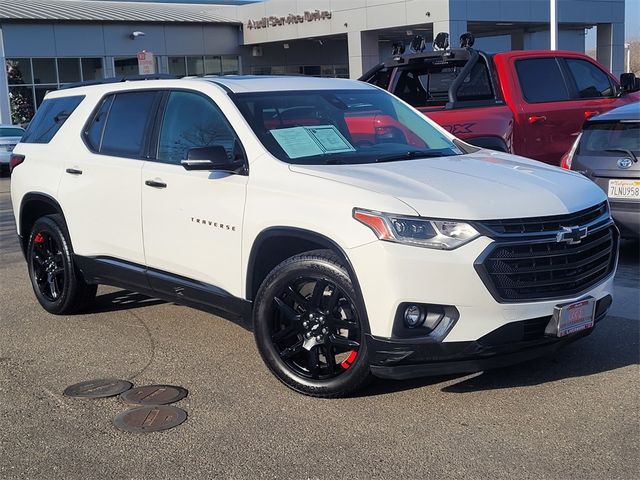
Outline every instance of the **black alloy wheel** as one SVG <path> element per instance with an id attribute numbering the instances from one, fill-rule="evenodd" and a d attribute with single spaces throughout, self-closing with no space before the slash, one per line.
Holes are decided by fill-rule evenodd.
<path id="1" fill-rule="evenodd" d="M 90 285 L 86 283 L 74 264 L 72 250 L 65 222 L 61 215 L 49 215 L 39 218 L 34 224 L 28 240 L 27 251 L 27 260 L 29 274 L 36 297 L 46 311 L 56 314 L 66 314 L 73 313 L 83 308 L 94 299 L 97 291 L 97 285 Z"/>
<path id="2" fill-rule="evenodd" d="M 283 286 L 278 294 L 273 297 L 273 304 L 276 311 L 272 320 L 271 339 L 283 362 L 299 375 L 314 379 L 324 379 L 333 378 L 344 373 L 355 360 L 360 346 L 360 324 L 355 307 L 345 292 L 327 278 L 299 277 Z"/>
<path id="3" fill-rule="evenodd" d="M 32 242 L 31 267 L 34 273 L 34 278 L 38 288 L 42 296 L 51 302 L 55 302 L 59 299 L 63 292 L 65 284 L 65 269 L 63 260 L 61 247 L 48 231 L 38 231 L 34 236 Z"/>
<path id="4" fill-rule="evenodd" d="M 363 316 L 350 278 L 339 258 L 332 251 L 318 250 L 297 255 L 284 261 L 272 270 L 263 283 L 258 293 L 254 307 L 254 333 L 259 350 L 266 364 L 278 379 L 294 390 L 309 395 L 321 397 L 336 397 L 348 395 L 363 386 L 370 377 Z"/>

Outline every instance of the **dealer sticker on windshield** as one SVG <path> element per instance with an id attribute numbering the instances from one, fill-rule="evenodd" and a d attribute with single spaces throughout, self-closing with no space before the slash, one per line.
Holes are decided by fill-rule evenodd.
<path id="1" fill-rule="evenodd" d="M 611 179 L 610 178 L 608 186 L 608 198 L 625 199 L 640 200 L 640 180 L 633 180 Z"/>
<path id="2" fill-rule="evenodd" d="M 323 126 L 305 127 L 307 126 L 275 129 L 269 131 L 285 152 L 291 159 L 324 154 L 339 153 L 355 151 L 355 149 L 348 141 L 338 130 L 334 125 L 321 125 Z"/>
<path id="3" fill-rule="evenodd" d="M 549 336 L 561 337 L 593 327 L 594 323 L 596 301 L 591 296 L 582 300 L 568 304 L 559 305 L 554 308 L 554 312 L 550 321 L 545 330 L 545 334 Z"/>

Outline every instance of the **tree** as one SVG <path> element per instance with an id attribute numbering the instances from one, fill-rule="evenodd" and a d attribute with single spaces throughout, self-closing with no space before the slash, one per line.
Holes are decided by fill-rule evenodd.
<path id="1" fill-rule="evenodd" d="M 640 39 L 636 39 L 629 42 L 630 54 L 630 71 L 634 73 L 638 76 L 640 76 Z M 625 58 L 625 69 L 626 67 L 626 56 Z"/>
<path id="2" fill-rule="evenodd" d="M 12 86 L 9 90 L 9 94 L 12 122 L 15 124 L 21 124 L 29 122 L 33 116 L 34 112 L 33 107 L 33 101 L 30 87 L 17 87 L 13 85 L 25 85 L 22 73 L 17 62 L 12 60 L 6 60 L 6 66 L 8 83 Z"/>

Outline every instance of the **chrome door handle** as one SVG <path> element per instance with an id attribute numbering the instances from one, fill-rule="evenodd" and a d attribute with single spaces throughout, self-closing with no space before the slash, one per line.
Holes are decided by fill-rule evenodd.
<path id="1" fill-rule="evenodd" d="M 528 120 L 529 124 L 535 124 L 545 122 L 547 119 L 548 118 L 544 115 L 532 115 L 528 117 Z"/>
<path id="2" fill-rule="evenodd" d="M 159 181 L 151 180 L 146 180 L 145 183 L 145 185 L 155 188 L 166 188 L 167 186 L 167 184 L 163 182 Z"/>
<path id="3" fill-rule="evenodd" d="M 65 172 L 74 175 L 80 175 L 83 173 L 82 170 L 77 169 L 73 168 L 67 168 Z"/>

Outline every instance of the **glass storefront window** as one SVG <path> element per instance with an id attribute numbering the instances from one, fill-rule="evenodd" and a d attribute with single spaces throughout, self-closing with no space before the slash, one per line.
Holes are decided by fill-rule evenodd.
<path id="1" fill-rule="evenodd" d="M 222 56 L 222 70 L 224 74 L 239 74 L 239 62 L 237 56 L 230 57 L 226 57 Z"/>
<path id="2" fill-rule="evenodd" d="M 31 64 L 30 58 L 14 58 L 6 60 L 6 68 L 8 83 L 9 85 L 24 84 L 32 84 L 33 82 Z"/>
<path id="3" fill-rule="evenodd" d="M 321 72 L 321 70 L 320 66 L 304 66 L 303 69 L 303 74 L 309 76 L 316 76 L 316 77 L 320 76 Z"/>
<path id="4" fill-rule="evenodd" d="M 114 60 L 114 67 L 115 75 L 117 76 L 138 75 L 139 73 L 138 61 L 137 57 L 116 57 Z"/>
<path id="5" fill-rule="evenodd" d="M 12 121 L 20 124 L 29 122 L 48 91 L 57 90 L 62 84 L 90 80 L 100 79 L 104 77 L 103 58 L 95 58 L 61 57 L 59 58 L 12 58 L 6 59 L 6 70 L 9 87 L 9 93 Z M 135 67 L 137 74 L 137 59 L 133 58 L 136 62 Z"/>
<path id="6" fill-rule="evenodd" d="M 308 65 L 304 66 L 296 65 L 278 65 L 274 66 L 251 66 L 251 73 L 255 75 L 297 75 L 302 74 L 312 76 L 345 78 L 349 77 L 348 65 L 324 65 L 320 66 L 314 65 Z"/>
<path id="7" fill-rule="evenodd" d="M 59 83 L 68 83 L 77 82 L 81 81 L 80 64 L 80 58 L 57 58 L 58 66 Z"/>
<path id="8" fill-rule="evenodd" d="M 103 70 L 103 58 L 81 58 L 82 70 L 82 77 L 83 81 L 100 79 L 104 77 Z"/>
<path id="9" fill-rule="evenodd" d="M 336 65 L 335 68 L 335 77 L 338 78 L 349 78 L 349 69 L 347 65 Z"/>
<path id="10" fill-rule="evenodd" d="M 168 66 L 170 75 L 182 76 L 186 75 L 186 70 L 185 57 L 168 57 Z"/>
<path id="11" fill-rule="evenodd" d="M 37 108 L 41 105 L 43 100 L 45 96 L 48 92 L 53 91 L 57 89 L 57 85 L 36 85 L 34 88 L 36 108 Z"/>
<path id="12" fill-rule="evenodd" d="M 204 60 L 205 74 L 212 75 L 218 75 L 222 73 L 221 58 L 218 56 L 214 56 L 212 57 L 205 57 Z"/>
<path id="13" fill-rule="evenodd" d="M 52 83 L 58 83 L 55 58 L 32 58 L 33 74 L 33 81 L 35 84 Z"/>
<path id="14" fill-rule="evenodd" d="M 187 71 L 187 75 L 203 75 L 205 71 L 204 68 L 204 64 L 203 57 L 186 57 Z"/>

